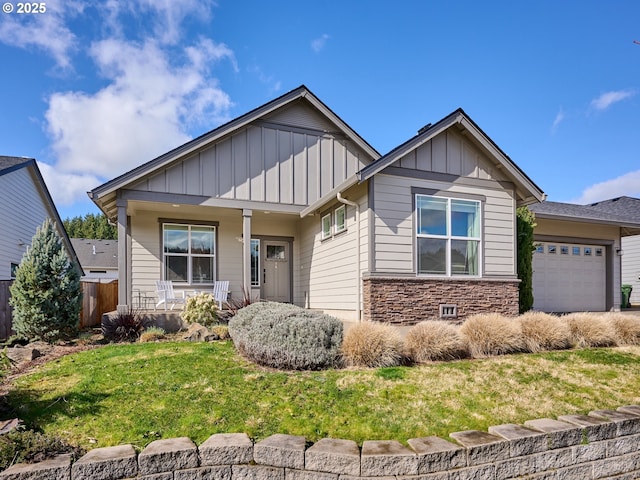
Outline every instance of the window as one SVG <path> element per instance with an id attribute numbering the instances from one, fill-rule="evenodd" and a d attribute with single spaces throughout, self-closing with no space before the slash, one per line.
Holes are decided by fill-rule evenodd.
<path id="1" fill-rule="evenodd" d="M 427 196 L 418 194 L 416 198 L 417 256 L 417 268 L 418 274 L 436 275 L 479 275 L 481 243 L 480 232 L 480 201 Z"/>
<path id="2" fill-rule="evenodd" d="M 325 239 L 330 237 L 332 233 L 331 230 L 331 214 L 326 214 L 328 215 L 323 216 L 321 220 L 322 228 L 321 239 Z"/>
<path id="3" fill-rule="evenodd" d="M 575 256 L 579 256 L 581 251 L 580 247 L 576 246 L 573 246 L 572 249 L 572 254 Z"/>
<path id="4" fill-rule="evenodd" d="M 592 254 L 592 248 L 590 247 L 585 247 L 584 250 L 584 255 L 587 256 L 591 256 Z"/>
<path id="5" fill-rule="evenodd" d="M 538 253 L 544 253 L 544 245 L 540 244 L 536 246 L 536 248 L 535 252 Z"/>
<path id="6" fill-rule="evenodd" d="M 251 286 L 260 287 L 260 239 L 251 239 L 251 245 L 250 243 L 251 251 Z"/>
<path id="7" fill-rule="evenodd" d="M 558 248 L 554 245 L 548 245 L 548 254 L 556 254 L 556 248 Z"/>
<path id="8" fill-rule="evenodd" d="M 16 277 L 16 273 L 19 266 L 19 264 L 13 263 L 11 263 L 10 266 L 10 277 L 11 279 L 15 279 Z"/>
<path id="9" fill-rule="evenodd" d="M 569 247 L 567 246 L 561 246 L 561 254 L 564 255 L 568 255 L 569 253 Z"/>
<path id="10" fill-rule="evenodd" d="M 346 230 L 346 207 L 347 206 L 343 205 L 335 209 L 335 233 L 339 233 Z"/>
<path id="11" fill-rule="evenodd" d="M 601 257 L 603 254 L 603 249 L 601 248 L 596 248 L 595 251 L 595 255 L 599 257 Z"/>
<path id="12" fill-rule="evenodd" d="M 163 229 L 164 275 L 165 280 L 169 280 L 180 283 L 195 284 L 212 284 L 215 280 L 214 262 L 215 256 L 215 227 L 211 226 L 164 224 Z"/>

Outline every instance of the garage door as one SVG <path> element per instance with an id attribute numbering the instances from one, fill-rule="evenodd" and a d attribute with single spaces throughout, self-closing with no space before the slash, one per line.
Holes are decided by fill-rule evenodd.
<path id="1" fill-rule="evenodd" d="M 538 244 L 533 256 L 533 281 L 534 309 L 547 312 L 596 311 L 604 311 L 606 307 L 606 285 L 605 246 L 555 243 L 548 242 Z"/>

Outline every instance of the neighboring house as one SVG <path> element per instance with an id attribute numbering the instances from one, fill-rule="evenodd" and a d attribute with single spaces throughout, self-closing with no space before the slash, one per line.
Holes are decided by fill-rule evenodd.
<path id="1" fill-rule="evenodd" d="M 117 240 L 88 239 L 80 238 L 71 238 L 71 242 L 85 273 L 82 280 L 109 280 L 118 278 Z"/>
<path id="2" fill-rule="evenodd" d="M 640 236 L 637 232 L 623 230 L 624 235 L 621 240 L 622 254 L 622 265 L 621 270 L 622 284 L 627 284 L 632 285 L 633 289 L 631 296 L 631 303 L 635 306 L 640 306 Z M 626 217 L 632 219 L 635 223 L 640 223 L 640 199 L 623 196 L 595 203 L 589 206 L 603 212 Z"/>
<path id="3" fill-rule="evenodd" d="M 625 283 L 625 244 L 630 235 L 640 235 L 640 216 L 637 211 L 615 208 L 616 199 L 591 205 L 580 205 L 545 201 L 530 207 L 535 214 L 537 226 L 534 231 L 537 248 L 533 257 L 533 283 L 534 309 L 551 312 L 596 311 L 619 310 L 621 302 L 621 283 Z"/>
<path id="4" fill-rule="evenodd" d="M 76 255 L 36 163 L 34 159 L 18 157 L 0 156 L 0 280 L 9 280 L 15 278 L 15 272 L 38 227 L 48 218 L 55 222 L 64 245 L 73 263 L 79 266 Z"/>
<path id="5" fill-rule="evenodd" d="M 217 279 L 230 281 L 231 295 L 239 298 L 246 291 L 259 298 L 288 302 L 331 313 L 345 319 L 363 319 L 410 324 L 427 318 L 460 317 L 485 310 L 513 314 L 518 312 L 518 282 L 516 268 L 516 207 L 542 201 L 545 195 L 460 108 L 382 157 L 304 85 L 246 114 L 100 186 L 88 193 L 96 204 L 118 227 L 119 305 L 131 305 L 134 292 L 154 293 L 156 279 L 172 280 L 178 289 L 206 289 Z"/>

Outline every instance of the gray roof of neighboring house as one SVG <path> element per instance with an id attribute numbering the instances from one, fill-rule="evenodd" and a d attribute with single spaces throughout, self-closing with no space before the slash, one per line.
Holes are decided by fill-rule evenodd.
<path id="1" fill-rule="evenodd" d="M 626 196 L 624 196 L 615 198 L 594 203 L 588 206 L 599 211 L 616 215 L 622 215 L 640 222 L 640 199 Z"/>
<path id="2" fill-rule="evenodd" d="M 71 238 L 71 242 L 79 260 L 84 270 L 95 269 L 101 269 L 114 270 L 118 269 L 117 248 L 118 243 L 117 240 L 104 240 L 77 238 Z"/>
<path id="3" fill-rule="evenodd" d="M 6 156 L 0 156 L 0 176 L 10 172 L 18 169 L 35 160 L 31 158 L 20 157 Z"/>
<path id="4" fill-rule="evenodd" d="M 569 221 L 581 221 L 590 223 L 594 223 L 614 225 L 636 229 L 640 229 L 640 214 L 632 212 L 629 208 L 617 208 L 607 203 L 612 201 L 599 202 L 601 207 L 594 205 L 582 205 L 549 201 L 545 201 L 540 203 L 529 206 L 529 209 L 542 218 L 548 218 Z"/>

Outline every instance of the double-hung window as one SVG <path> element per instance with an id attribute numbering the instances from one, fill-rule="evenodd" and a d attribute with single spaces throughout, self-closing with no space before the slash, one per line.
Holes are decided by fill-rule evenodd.
<path id="1" fill-rule="evenodd" d="M 212 284 L 215 280 L 216 226 L 171 224 L 165 223 L 163 229 L 164 278 L 178 283 L 195 284 Z"/>
<path id="2" fill-rule="evenodd" d="M 480 275 L 481 229 L 481 201 L 432 196 L 419 194 L 416 197 L 416 217 L 417 272 L 422 275 L 433 275 L 454 276 L 458 275 L 475 276 Z"/>

